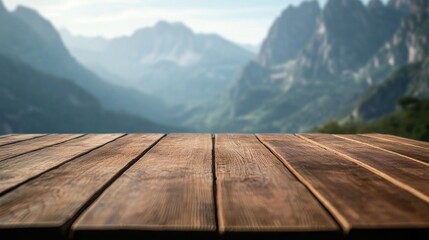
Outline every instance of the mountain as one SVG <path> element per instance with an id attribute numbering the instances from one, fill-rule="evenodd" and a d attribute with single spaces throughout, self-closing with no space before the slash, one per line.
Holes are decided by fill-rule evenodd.
<path id="1" fill-rule="evenodd" d="M 215 34 L 197 34 L 182 23 L 172 23 L 161 21 L 154 26 L 137 30 L 132 35 L 111 39 L 101 49 L 97 49 L 88 54 L 91 39 L 85 42 L 80 39 L 63 33 L 63 39 L 75 57 L 100 75 L 110 79 L 115 83 L 138 89 L 142 91 L 156 95 L 173 105 L 188 105 L 198 103 L 211 98 L 224 91 L 236 74 L 236 70 L 255 56 L 251 53 Z M 114 80 L 113 76 L 119 77 Z"/>
<path id="2" fill-rule="evenodd" d="M 378 49 L 392 36 L 399 24 L 401 14 L 393 8 L 386 7 L 378 0 L 371 0 L 367 7 L 359 0 L 329 0 L 324 9 L 319 20 L 316 32 L 308 46 L 297 59 L 298 71 L 301 78 L 308 79 L 325 79 L 329 80 L 357 70 L 367 63 Z"/>
<path id="3" fill-rule="evenodd" d="M 429 96 L 429 20 L 429 2 L 422 0 L 413 0 L 409 6 L 410 14 L 401 23 L 399 28 L 396 32 L 391 40 L 386 43 L 373 60 L 373 64 L 386 64 L 394 66 L 401 66 L 397 71 L 380 83 L 371 88 L 361 99 L 354 110 L 354 117 L 365 120 L 369 120 L 379 118 L 384 115 L 394 112 L 397 108 L 396 104 L 400 98 L 407 96 L 412 96 L 422 98 Z"/>
<path id="4" fill-rule="evenodd" d="M 69 133 L 86 132 L 98 133 L 109 132 L 155 132 L 176 131 L 179 130 L 153 123 L 126 113 L 117 113 L 104 110 L 99 102 L 90 94 L 71 81 L 43 73 L 16 59 L 0 55 L 0 134 L 11 133 Z"/>
<path id="5" fill-rule="evenodd" d="M 407 65 L 397 70 L 388 78 L 372 88 L 361 98 L 353 114 L 354 118 L 365 120 L 373 120 L 392 113 L 398 109 L 397 103 L 400 98 L 407 96 L 412 96 L 420 98 L 424 98 L 429 96 L 429 58 L 422 62 Z"/>
<path id="6" fill-rule="evenodd" d="M 377 54 L 372 61 L 372 65 L 381 65 L 385 64 L 395 66 L 400 66 L 406 64 L 414 63 L 422 60 L 428 52 L 429 46 L 427 38 L 428 36 L 428 30 L 429 25 L 427 4 L 426 1 L 414 0 L 409 1 L 410 4 L 405 7 L 401 7 L 409 10 L 409 15 L 400 24 L 399 28 L 391 39 L 385 43 L 383 47 Z M 403 1 L 399 3 L 405 4 Z"/>
<path id="7" fill-rule="evenodd" d="M 391 39 L 399 27 L 401 20 L 406 14 L 405 8 L 396 8 L 394 3 L 386 5 L 378 0 L 372 0 L 366 6 L 360 0 L 329 0 L 322 10 L 316 1 L 302 2 L 299 6 L 287 8 L 274 23 L 266 39 L 256 62 L 251 62 L 242 69 L 241 73 L 234 81 L 227 93 L 222 96 L 217 104 L 209 104 L 201 107 L 193 112 L 203 111 L 200 116 L 193 115 L 186 123 L 204 129 L 212 129 L 216 131 L 272 132 L 305 132 L 330 119 L 337 119 L 350 113 L 358 100 L 366 90 L 374 84 L 373 79 L 381 80 L 391 72 L 391 68 L 369 69 L 370 62 L 381 48 Z M 312 31 L 302 31 L 301 24 Z"/>
<path id="8" fill-rule="evenodd" d="M 264 41 L 258 58 L 259 63 L 264 66 L 268 66 L 285 63 L 287 61 L 295 59 L 300 51 L 306 46 L 316 29 L 317 20 L 320 14 L 320 9 L 319 4 L 315 1 L 304 2 L 297 7 L 293 6 L 289 6 L 286 10 L 283 11 L 280 17 L 278 17 L 270 29 L 268 36 Z"/>
<path id="9" fill-rule="evenodd" d="M 240 44 L 241 47 L 254 54 L 258 54 L 259 51 L 261 47 L 259 44 Z"/>
<path id="10" fill-rule="evenodd" d="M 106 82 L 84 67 L 71 56 L 62 41 L 52 24 L 43 18 L 36 11 L 23 7 L 18 7 L 14 12 L 8 12 L 3 9 L 0 13 L 0 54 L 16 57 L 21 61 L 39 70 L 61 78 L 65 78 L 71 80 L 97 98 L 104 108 L 116 111 L 123 111 L 146 117 L 153 119 L 163 119 L 168 111 L 159 99 L 144 94 L 138 91 L 121 87 Z"/>
<path id="11" fill-rule="evenodd" d="M 397 10 L 404 13 L 408 13 L 410 11 L 412 3 L 412 0 L 389 0 L 387 4 L 388 6 Z"/>

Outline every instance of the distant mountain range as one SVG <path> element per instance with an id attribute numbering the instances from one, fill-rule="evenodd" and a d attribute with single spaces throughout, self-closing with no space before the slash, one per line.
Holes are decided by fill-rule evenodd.
<path id="1" fill-rule="evenodd" d="M 5 78 L 1 78 L 2 84 L 6 84 L 2 90 L 8 94 L 3 96 L 2 106 L 7 106 L 8 110 L 0 112 L 4 125 L 0 127 L 0 132 L 19 132 L 50 131 L 54 129 L 59 132 L 72 131 L 100 132 L 123 131 L 161 131 L 162 126 L 143 119 L 141 117 L 148 117 L 159 120 L 162 116 L 161 112 L 164 107 L 161 101 L 137 91 L 109 84 L 78 63 L 69 53 L 63 44 L 59 35 L 50 23 L 33 10 L 23 7 L 19 7 L 13 12 L 8 12 L 0 0 L 0 55 L 2 55 L 2 64 L 0 68 Z M 94 121 L 86 123 L 82 121 L 76 121 L 67 128 L 56 120 L 62 119 L 67 122 L 67 118 L 60 118 L 60 116 L 66 116 L 65 111 L 72 113 L 83 113 L 92 106 L 95 115 L 84 116 L 76 115 L 74 119 L 87 119 L 92 117 Z M 78 102 L 87 100 L 88 108 L 85 107 L 86 103 L 72 105 L 68 99 L 60 100 L 58 94 L 74 96 Z M 40 109 L 43 114 L 42 118 L 23 118 L 19 115 L 34 114 L 27 109 Z M 13 80 L 20 81 L 20 88 L 8 88 Z M 129 127 L 121 127 L 121 124 L 130 123 Z M 57 83 L 54 79 L 67 79 Z M 118 114 L 112 112 L 123 112 L 123 118 Z M 106 120 L 99 117 L 103 116 L 112 118 Z M 140 117 L 131 117 L 128 113 L 133 114 Z M 20 101 L 13 100 L 20 95 Z M 165 130 L 175 130 L 166 126 Z M 37 102 L 35 96 L 42 98 Z M 62 92 L 53 92 L 58 88 Z M 104 121 L 110 125 L 101 125 Z M 60 109 L 67 106 L 71 108 Z M 135 124 L 130 124 L 131 119 Z M 36 127 L 35 123 L 41 125 Z M 52 110 L 49 114 L 48 109 Z M 53 125 L 49 126 L 50 121 Z M 69 81 L 75 84 L 67 83 Z M 70 88 L 70 92 L 66 91 Z M 98 121 L 94 120 L 98 117 Z"/>
<path id="2" fill-rule="evenodd" d="M 205 101 L 225 91 L 241 66 L 254 57 L 252 53 L 214 34 L 196 34 L 182 23 L 171 23 L 162 20 L 154 26 L 137 30 L 131 35 L 108 40 L 99 38 L 86 38 L 74 36 L 66 31 L 61 31 L 65 43 L 75 57 L 98 74 L 116 84 L 134 88 L 160 97 L 168 103 L 174 105 L 182 105 L 186 106 Z"/>
<path id="3" fill-rule="evenodd" d="M 243 68 L 241 73 L 218 103 L 203 105 L 182 116 L 187 124 L 217 131 L 270 132 L 300 132 L 311 131 L 314 127 L 331 119 L 337 119 L 354 114 L 356 118 L 378 117 L 393 112 L 399 97 L 404 95 L 427 96 L 427 85 L 429 80 L 422 77 L 406 76 L 406 72 L 398 75 L 393 75 L 398 68 L 408 64 L 412 70 L 424 68 L 424 63 L 419 63 L 427 54 L 428 40 L 427 9 L 428 1 L 420 0 L 391 0 L 386 4 L 378 0 L 371 0 L 366 6 L 359 0 L 328 0 L 322 10 L 316 1 L 306 1 L 297 6 L 289 6 L 273 24 L 263 44 L 257 61 L 253 61 Z M 405 76 L 402 80 L 393 80 L 399 76 Z M 394 92 L 391 98 L 386 95 Z"/>
<path id="4" fill-rule="evenodd" d="M 287 7 L 275 20 L 257 55 L 216 35 L 197 34 L 181 23 L 160 22 L 152 27 L 139 29 L 133 35 L 112 39 L 78 37 L 64 31 L 59 34 L 50 23 L 31 9 L 20 7 L 9 13 L 0 2 L 0 132 L 55 132 L 169 131 L 194 130 L 208 132 L 301 132 L 310 131 L 328 121 L 336 120 L 339 125 L 352 122 L 371 121 L 399 111 L 398 100 L 406 96 L 425 98 L 429 97 L 429 0 L 389 0 L 386 4 L 379 0 L 371 0 L 367 5 L 358 0 L 328 0 L 323 8 L 315 1 L 304 1 L 300 5 Z M 407 119 L 403 116 L 413 111 L 405 110 L 399 113 L 402 117 L 388 119 Z M 173 128 L 165 125 L 181 125 Z"/>

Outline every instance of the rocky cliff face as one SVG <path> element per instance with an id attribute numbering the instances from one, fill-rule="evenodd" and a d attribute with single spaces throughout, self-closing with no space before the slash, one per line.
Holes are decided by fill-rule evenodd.
<path id="1" fill-rule="evenodd" d="M 409 11 L 409 15 L 402 20 L 398 29 L 390 41 L 388 41 L 376 56 L 372 62 L 373 66 L 388 65 L 396 67 L 405 66 L 396 71 L 389 77 L 369 90 L 359 102 L 354 112 L 355 116 L 365 120 L 377 118 L 395 111 L 397 102 L 400 98 L 405 96 L 426 97 L 429 95 L 429 75 L 427 69 L 429 66 L 429 1 L 421 0 L 412 0 L 408 6 Z M 399 2 L 404 3 L 404 1 Z"/>
<path id="2" fill-rule="evenodd" d="M 366 6 L 359 0 L 329 0 L 320 13 L 315 2 L 304 2 L 300 6 L 287 8 L 273 25 L 260 52 L 258 60 L 247 65 L 215 112 L 215 114 L 208 114 L 211 122 L 207 123 L 210 129 L 216 127 L 219 121 L 242 131 L 270 131 L 291 132 L 310 131 L 313 127 L 330 119 L 340 118 L 352 112 L 356 102 L 372 83 L 365 78 L 366 74 L 374 75 L 374 73 L 365 73 L 366 67 L 380 49 L 390 40 L 397 30 L 403 17 L 410 7 L 405 0 L 392 0 L 388 5 L 378 0 L 371 0 Z M 311 16 L 307 26 L 313 33 L 301 31 L 301 27 L 295 20 Z M 380 73 L 376 72 L 382 79 L 390 70 Z M 220 128 L 227 131 L 231 129 Z"/>
<path id="3" fill-rule="evenodd" d="M 375 52 L 381 47 L 384 42 L 392 36 L 398 25 L 401 16 L 393 8 L 384 6 L 379 0 L 372 0 L 366 8 L 360 0 L 329 0 L 326 5 L 321 15 L 315 35 L 308 46 L 297 59 L 300 77 L 307 79 L 330 79 L 337 78 L 342 75 L 356 70 L 368 62 Z"/>
<path id="4" fill-rule="evenodd" d="M 385 65 L 398 66 L 422 61 L 429 49 L 428 36 L 429 38 L 429 28 L 428 1 L 420 0 L 398 1 L 393 1 L 392 6 L 399 6 L 400 9 L 406 9 L 409 11 L 408 16 L 401 21 L 399 28 L 391 39 L 385 43 L 383 47 L 373 59 L 372 63 L 374 67 Z M 400 7 L 406 3 L 408 3 L 405 7 Z"/>
<path id="5" fill-rule="evenodd" d="M 390 7 L 400 11 L 404 13 L 408 13 L 410 10 L 412 3 L 413 0 L 390 0 L 387 5 Z"/>
<path id="6" fill-rule="evenodd" d="M 316 28 L 317 20 L 320 14 L 320 7 L 317 1 L 307 1 L 296 7 L 292 5 L 282 12 L 281 16 L 276 19 L 270 30 L 268 35 L 263 44 L 258 59 L 259 63 L 264 66 L 268 66 L 285 63 L 286 62 L 295 59 L 299 52 L 306 46 L 313 35 Z"/>

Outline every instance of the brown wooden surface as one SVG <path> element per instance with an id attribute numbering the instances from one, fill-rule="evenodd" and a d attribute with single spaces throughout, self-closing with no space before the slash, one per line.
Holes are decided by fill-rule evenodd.
<path id="1" fill-rule="evenodd" d="M 219 228 L 221 232 L 279 232 L 313 232 L 334 231 L 338 230 L 337 225 L 323 207 L 304 185 L 293 176 L 275 156 L 252 135 L 222 135 L 216 135 L 216 166 Z"/>
<path id="2" fill-rule="evenodd" d="M 365 231 L 376 228 L 397 228 L 408 229 L 429 228 L 429 204 L 406 191 L 392 184 L 385 179 L 350 161 L 307 141 L 292 135 L 257 135 L 260 139 L 294 171 L 320 199 L 336 218 L 346 232 L 353 231 Z"/>
<path id="3" fill-rule="evenodd" d="M 401 143 L 399 142 L 394 142 L 368 136 L 354 135 L 342 135 L 342 137 L 353 140 L 368 144 L 372 146 L 378 147 L 383 149 L 415 159 L 425 163 L 429 166 L 429 149 L 424 148 Z"/>
<path id="4" fill-rule="evenodd" d="M 43 136 L 44 134 L 20 134 L 18 135 L 5 135 L 0 138 L 0 146 L 2 146 L 4 145 L 18 142 Z"/>
<path id="5" fill-rule="evenodd" d="M 381 134 L 363 134 L 361 135 L 367 136 L 379 138 L 392 141 L 393 142 L 398 142 L 403 144 L 407 144 L 427 148 L 429 149 L 429 142 L 417 141 L 418 140 L 409 139 L 401 137 L 391 135 Z"/>
<path id="6" fill-rule="evenodd" d="M 33 177 L 41 174 L 50 169 L 81 155 L 82 155 L 95 148 L 100 146 L 121 136 L 120 134 L 91 134 L 60 144 L 35 151 L 5 160 L 0 162 L 0 196 L 7 190 Z"/>
<path id="7" fill-rule="evenodd" d="M 0 147 L 0 161 L 13 157 L 18 156 L 22 154 L 40 149 L 49 146 L 67 141 L 82 136 L 82 134 L 55 134 L 51 135 L 48 135 L 24 141 L 18 142 L 14 144 L 5 145 Z"/>
<path id="8" fill-rule="evenodd" d="M 209 134 L 149 134 L 27 135 L 13 134 L 0 137 L 0 239 L 84 239 L 93 240 L 122 239 L 300 239 L 429 239 L 429 154 L 427 143 L 381 134 L 360 135 L 286 134 L 222 134 L 213 136 Z"/>
<path id="9" fill-rule="evenodd" d="M 211 134 L 198 135 L 174 134 L 163 139 L 142 158 L 122 175 L 77 221 L 74 226 L 77 236 L 88 234 L 94 239 L 103 238 L 103 236 L 96 236 L 93 232 L 103 229 L 115 229 L 119 231 L 126 229 L 139 231 L 143 238 L 154 231 L 162 232 L 179 231 L 212 232 L 216 230 L 213 190 L 212 161 L 212 149 Z"/>
<path id="10" fill-rule="evenodd" d="M 422 165 L 421 163 L 414 161 L 400 155 L 394 154 L 353 141 L 348 141 L 337 136 L 317 134 L 306 134 L 302 136 L 318 143 L 322 146 L 333 152 L 337 153 L 344 157 L 357 162 L 366 168 L 384 177 L 396 185 L 406 190 L 429 203 L 429 166 Z"/>
<path id="11" fill-rule="evenodd" d="M 0 234 L 11 235 L 11 238 L 23 232 L 23 229 L 28 229 L 28 234 L 32 233 L 37 228 L 44 230 L 39 238 L 45 235 L 48 238 L 60 238 L 61 229 L 67 225 L 79 211 L 83 207 L 111 180 L 122 170 L 143 154 L 145 150 L 157 141 L 163 135 L 157 134 L 152 135 L 129 135 L 121 138 L 47 173 L 36 179 L 25 184 L 0 198 Z"/>

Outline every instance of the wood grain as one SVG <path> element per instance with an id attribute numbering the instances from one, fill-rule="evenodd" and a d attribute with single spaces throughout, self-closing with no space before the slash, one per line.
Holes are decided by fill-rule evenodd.
<path id="1" fill-rule="evenodd" d="M 64 142 L 82 136 L 82 134 L 51 134 L 53 135 L 48 135 L 24 141 L 18 142 L 13 144 L 5 145 L 0 147 L 0 161 L 13 157 L 17 156 L 46 147 Z"/>
<path id="2" fill-rule="evenodd" d="M 62 230 L 66 230 L 70 223 L 79 211 L 95 198 L 117 175 L 140 157 L 144 151 L 156 142 L 163 135 L 157 134 L 150 135 L 128 135 L 65 164 L 39 177 L 0 197 L 0 235 L 7 236 L 8 239 L 15 239 L 25 233 L 35 238 L 52 239 L 64 238 Z"/>
<path id="3" fill-rule="evenodd" d="M 402 144 L 398 142 L 394 142 L 377 138 L 367 136 L 355 135 L 338 135 L 346 139 L 350 139 L 374 146 L 383 149 L 415 159 L 420 161 L 424 163 L 429 166 L 429 149 L 422 148 L 417 146 Z"/>
<path id="4" fill-rule="evenodd" d="M 280 160 L 275 157 L 254 135 L 216 135 L 215 143 L 218 207 L 219 230 L 225 234 L 253 232 L 254 235 L 260 232 L 284 232 L 277 237 L 282 238 L 289 236 L 286 234 L 299 233 L 304 234 L 314 232 L 334 232 L 339 230 L 335 222 L 308 189 L 290 173 Z"/>
<path id="5" fill-rule="evenodd" d="M 117 138 L 124 134 L 90 134 L 61 144 L 60 144 L 11 158 L 5 160 L 0 162 L 0 195 L 2 195 L 5 191 L 14 187 L 29 179 L 39 175 L 50 169 L 79 156 L 86 153 L 91 150 Z"/>
<path id="6" fill-rule="evenodd" d="M 39 137 L 46 135 L 47 134 L 19 134 L 17 135 L 6 135 L 1 137 L 0 140 L 0 146 L 1 146 L 14 143 L 31 139 Z"/>
<path id="7" fill-rule="evenodd" d="M 172 134 L 163 139 L 128 170 L 87 210 L 83 214 L 73 226 L 77 238 L 103 239 L 107 236 L 94 234 L 101 229 L 112 232 L 127 229 L 135 232 L 141 237 L 154 237 L 153 234 L 168 235 L 170 231 L 178 235 L 187 231 L 186 239 L 194 237 L 192 233 L 200 234 L 206 232 L 210 237 L 216 229 L 212 180 L 212 150 L 211 135 L 207 134 L 200 135 Z M 209 237 L 205 235 L 201 239 Z"/>
<path id="8" fill-rule="evenodd" d="M 332 135 L 316 134 L 305 134 L 300 136 L 302 136 L 318 143 L 324 147 L 343 156 L 348 157 L 365 165 L 376 173 L 390 181 L 396 185 L 401 187 L 429 203 L 429 166 L 423 166 L 419 163 L 402 156 L 394 154 L 353 141 L 349 141 Z"/>
<path id="9" fill-rule="evenodd" d="M 406 138 L 401 137 L 392 135 L 380 134 L 363 134 L 361 135 L 367 136 L 389 140 L 394 142 L 398 142 L 403 144 L 407 144 L 415 146 L 417 146 L 429 149 L 429 142 L 420 141 Z"/>
<path id="10" fill-rule="evenodd" d="M 406 191 L 392 184 L 383 178 L 352 162 L 305 140 L 292 135 L 257 135 L 260 139 L 294 171 L 306 184 L 331 212 L 342 226 L 345 232 L 356 236 L 363 232 L 371 235 L 371 230 L 399 229 L 401 231 L 415 231 L 429 228 L 429 204 Z M 426 230 L 423 236 L 428 237 Z M 384 230 L 383 234 L 390 233 Z"/>

